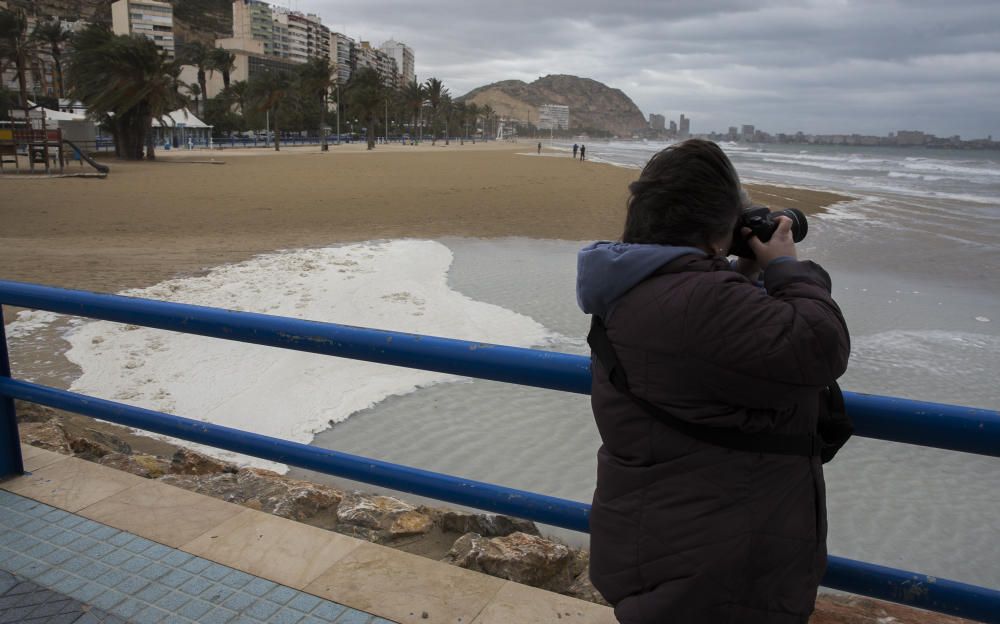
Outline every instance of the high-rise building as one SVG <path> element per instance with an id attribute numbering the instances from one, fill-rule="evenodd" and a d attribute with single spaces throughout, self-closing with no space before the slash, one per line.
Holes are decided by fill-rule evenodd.
<path id="1" fill-rule="evenodd" d="M 395 60 L 397 69 L 399 73 L 397 84 L 403 86 L 415 81 L 416 77 L 415 72 L 415 59 L 413 49 L 405 44 L 391 39 L 381 44 L 380 49 Z"/>
<path id="2" fill-rule="evenodd" d="M 352 39 L 340 33 L 335 32 L 331 32 L 330 39 L 331 61 L 337 76 L 337 82 L 341 84 L 346 84 L 350 79 L 353 73 L 355 52 L 356 42 Z"/>
<path id="3" fill-rule="evenodd" d="M 545 104 L 538 107 L 538 113 L 539 118 L 537 126 L 539 129 L 562 130 L 569 130 L 569 107 L 563 105 Z"/>
<path id="4" fill-rule="evenodd" d="M 679 123 L 678 138 L 686 138 L 690 136 L 690 119 L 686 118 L 684 114 L 680 114 Z"/>
<path id="5" fill-rule="evenodd" d="M 754 125 L 743 125 L 741 131 L 741 139 L 745 141 L 754 141 L 755 129 Z"/>
<path id="6" fill-rule="evenodd" d="M 385 85 L 389 87 L 395 87 L 398 71 L 395 60 L 385 52 L 373 47 L 369 41 L 361 41 L 359 45 L 353 47 L 354 55 L 352 61 L 352 69 L 355 71 L 364 67 L 372 68 L 379 72 Z"/>
<path id="7" fill-rule="evenodd" d="M 330 32 L 318 16 L 289 10 L 271 5 L 261 0 L 234 0 L 233 5 L 233 39 L 240 42 L 235 46 L 240 49 L 256 48 L 245 41 L 252 40 L 262 42 L 264 55 L 287 59 L 296 63 L 303 63 L 312 58 L 330 58 Z"/>
<path id="8" fill-rule="evenodd" d="M 666 121 L 664 115 L 650 113 L 649 120 L 650 128 L 655 131 L 661 131 L 665 130 L 665 125 Z"/>
<path id="9" fill-rule="evenodd" d="M 738 127 L 734 126 L 730 126 L 728 129 L 727 138 L 731 141 L 735 141 L 738 139 L 739 135 Z"/>
<path id="10" fill-rule="evenodd" d="M 172 59 L 175 55 L 175 45 L 173 27 L 173 8 L 169 3 L 152 0 L 119 0 L 111 5 L 113 30 L 116 35 L 141 35 L 151 40 Z"/>
<path id="11" fill-rule="evenodd" d="M 671 120 L 669 123 L 669 128 L 668 135 L 676 137 L 678 130 L 677 126 L 677 122 Z"/>

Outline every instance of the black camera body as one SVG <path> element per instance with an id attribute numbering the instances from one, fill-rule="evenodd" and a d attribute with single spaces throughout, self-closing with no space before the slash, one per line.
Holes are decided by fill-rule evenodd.
<path id="1" fill-rule="evenodd" d="M 789 218 L 792 222 L 792 233 L 794 242 L 799 242 L 805 238 L 808 230 L 808 224 L 805 214 L 797 209 L 788 209 L 772 212 L 766 206 L 753 205 L 742 212 L 736 224 L 730 254 L 745 258 L 754 259 L 755 255 L 741 231 L 744 227 L 751 229 L 753 235 L 763 242 L 769 241 L 778 226 L 777 217 L 784 216 Z"/>

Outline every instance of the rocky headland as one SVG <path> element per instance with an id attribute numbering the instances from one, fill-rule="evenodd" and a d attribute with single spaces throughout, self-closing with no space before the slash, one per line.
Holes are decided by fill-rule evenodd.
<path id="1" fill-rule="evenodd" d="M 77 457 L 247 507 L 527 585 L 602 604 L 607 604 L 590 583 L 587 572 L 589 552 L 542 536 L 533 522 L 501 515 L 473 513 L 411 504 L 393 497 L 354 491 L 349 492 L 293 479 L 268 470 L 242 467 L 132 432 L 126 428 L 28 403 L 16 402 L 21 442 Z M 965 620 L 856 596 L 824 594 L 818 598 L 812 624 L 957 624 Z"/>

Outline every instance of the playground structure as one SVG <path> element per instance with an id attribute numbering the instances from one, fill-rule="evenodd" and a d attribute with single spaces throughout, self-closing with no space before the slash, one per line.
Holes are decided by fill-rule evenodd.
<path id="1" fill-rule="evenodd" d="M 63 137 L 63 130 L 55 120 L 47 119 L 45 109 L 38 107 L 25 111 L 13 110 L 15 119 L 4 126 L 0 126 L 0 174 L 8 173 L 8 165 L 13 165 L 12 169 L 15 174 L 26 172 L 32 174 L 41 172 L 46 175 L 65 174 L 68 161 L 77 160 L 82 166 L 86 162 L 104 176 L 109 172 L 109 167 L 97 162 L 71 141 Z M 22 165 L 22 160 L 28 161 L 26 170 Z"/>

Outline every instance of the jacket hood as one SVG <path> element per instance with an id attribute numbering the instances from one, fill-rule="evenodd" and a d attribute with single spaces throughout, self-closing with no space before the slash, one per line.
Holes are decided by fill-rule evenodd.
<path id="1" fill-rule="evenodd" d="M 576 293 L 578 305 L 584 313 L 597 315 L 607 320 L 620 297 L 664 265 L 684 255 L 707 256 L 706 252 L 693 247 L 650 244 L 637 244 L 603 241 L 599 241 L 585 247 L 578 252 Z"/>

